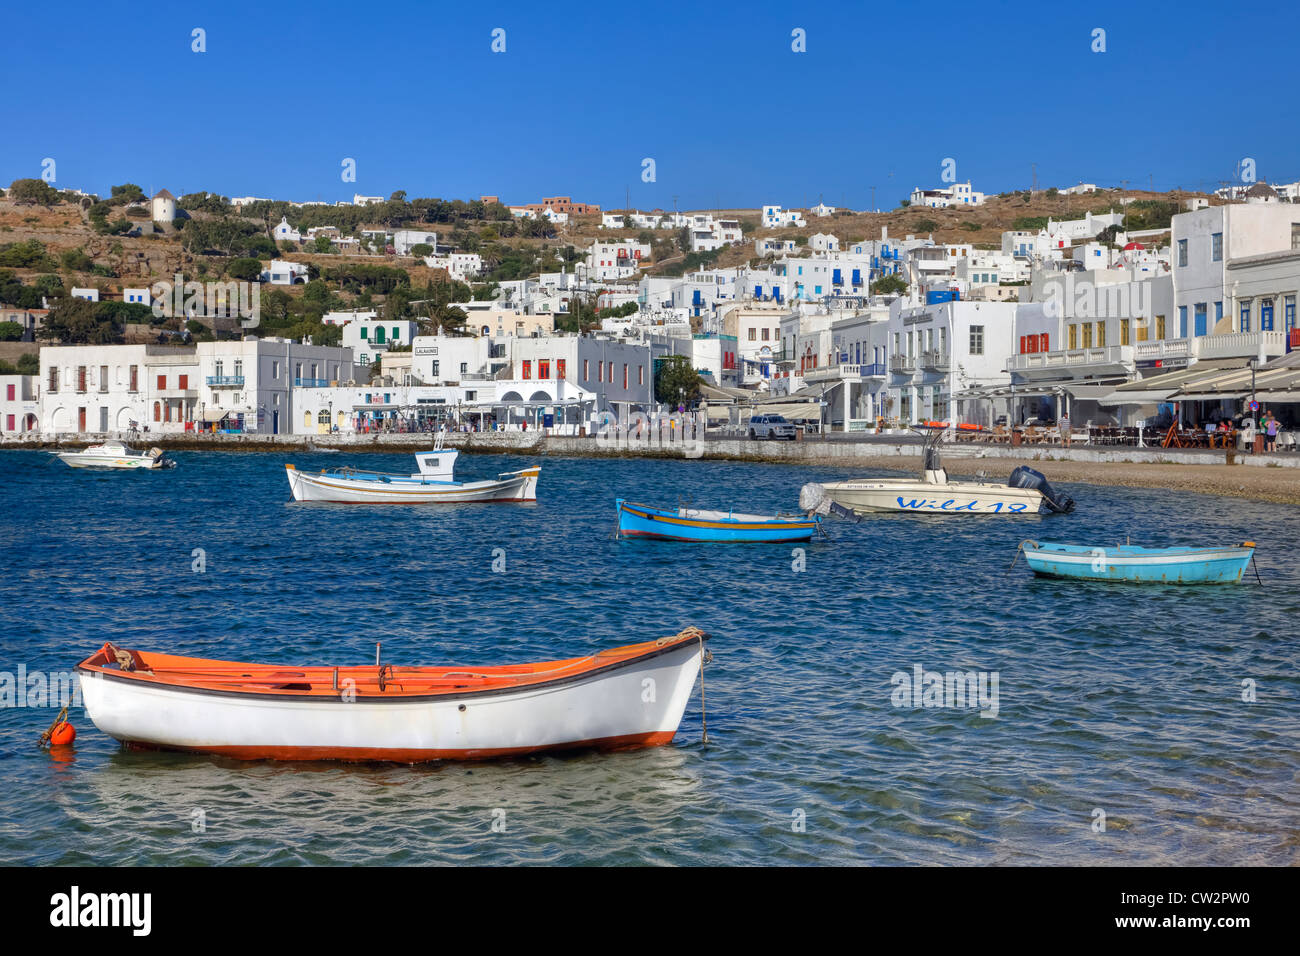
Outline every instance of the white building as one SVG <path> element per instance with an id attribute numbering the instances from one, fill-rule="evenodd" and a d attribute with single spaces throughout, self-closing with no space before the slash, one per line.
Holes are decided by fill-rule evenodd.
<path id="1" fill-rule="evenodd" d="M 151 217 L 154 222 L 169 223 L 174 221 L 176 217 L 176 199 L 167 189 L 161 189 L 151 198 Z"/>
<path id="2" fill-rule="evenodd" d="M 763 206 L 761 212 L 763 228 L 802 227 L 806 225 L 806 221 L 801 213 L 796 210 L 783 210 L 780 205 L 769 204 Z"/>
<path id="3" fill-rule="evenodd" d="M 445 269 L 451 278 L 461 281 L 467 281 L 480 275 L 482 271 L 482 260 L 480 255 L 473 253 L 451 253 L 444 256 L 429 256 L 424 258 L 425 264 L 431 268 Z"/>
<path id="4" fill-rule="evenodd" d="M 36 375 L 0 374 L 0 437 L 17 437 L 40 430 L 40 377 Z"/>
<path id="5" fill-rule="evenodd" d="M 951 186 L 932 189 L 915 188 L 910 197 L 910 206 L 922 206 L 932 208 L 948 208 L 956 206 L 978 206 L 984 204 L 985 194 L 972 189 L 970 181 L 963 183 L 955 183 Z"/>
<path id="6" fill-rule="evenodd" d="M 365 206 L 386 202 L 383 196 L 365 196 L 358 194 L 354 194 L 352 201 L 352 205 L 361 206 Z M 340 203 L 340 205 L 346 205 L 346 203 Z"/>
<path id="7" fill-rule="evenodd" d="M 396 254 L 400 256 L 406 256 L 411 254 L 411 250 L 414 246 L 423 244 L 431 246 L 436 252 L 437 246 L 437 233 L 421 230 L 397 230 L 392 235 L 391 243 Z"/>
<path id="8" fill-rule="evenodd" d="M 600 281 L 627 278 L 638 274 L 643 260 L 649 262 L 652 249 L 649 245 L 630 240 L 618 242 L 609 242 L 599 241 L 592 244 L 587 253 L 586 264 L 587 275 L 589 279 Z"/>
<path id="9" fill-rule="evenodd" d="M 295 415 L 301 416 L 294 395 L 300 391 L 329 386 L 331 382 L 354 382 L 368 378 L 368 370 L 354 364 L 352 350 L 347 348 L 305 345 L 283 338 L 246 338 L 241 341 L 200 342 L 195 346 L 200 372 L 200 382 L 196 419 L 205 426 L 236 431 L 280 434 L 294 432 Z"/>
<path id="10" fill-rule="evenodd" d="M 81 345 L 73 346 L 45 346 L 40 351 L 40 429 L 47 435 L 78 434 L 104 434 L 127 431 L 132 421 L 151 432 L 170 433 L 192 430 L 199 393 L 199 366 L 194 348 L 147 345 Z"/>
<path id="11" fill-rule="evenodd" d="M 287 217 L 282 217 L 281 222 L 274 227 L 273 233 L 276 241 L 288 241 L 297 243 L 301 242 L 303 237 L 297 229 L 289 225 L 287 221 Z"/>
<path id="12" fill-rule="evenodd" d="M 278 259 L 271 260 L 267 268 L 262 272 L 260 277 L 262 282 L 277 285 L 296 285 L 305 284 L 308 280 L 309 269 L 307 264 Z"/>
<path id="13" fill-rule="evenodd" d="M 369 318 L 356 318 L 344 324 L 341 343 L 343 347 L 351 350 L 359 365 L 367 366 L 379 361 L 384 353 L 395 346 L 410 347 L 419 329 L 414 321 L 382 319 L 373 316 Z"/>

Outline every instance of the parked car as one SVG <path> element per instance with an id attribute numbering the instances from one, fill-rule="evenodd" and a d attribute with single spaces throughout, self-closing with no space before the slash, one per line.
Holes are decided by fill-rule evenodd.
<path id="1" fill-rule="evenodd" d="M 781 415 L 756 415 L 750 418 L 748 436 L 751 440 L 764 439 L 780 439 L 795 440 L 797 433 L 796 426 L 788 421 Z"/>

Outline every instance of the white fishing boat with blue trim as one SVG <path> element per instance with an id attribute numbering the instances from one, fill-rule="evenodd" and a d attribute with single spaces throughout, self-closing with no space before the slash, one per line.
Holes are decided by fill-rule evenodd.
<path id="1" fill-rule="evenodd" d="M 1255 544 L 1249 541 L 1237 546 L 1200 548 L 1192 547 L 1151 548 L 1129 545 L 1118 545 L 1111 547 L 1088 547 L 1026 540 L 1020 546 L 1032 571 L 1042 577 L 1138 583 L 1177 584 L 1234 584 L 1240 582 L 1254 554 Z"/>
<path id="2" fill-rule="evenodd" d="M 316 473 L 303 472 L 291 464 L 285 465 L 294 500 L 312 502 L 397 504 L 523 502 L 536 500 L 540 466 L 499 474 L 495 480 L 461 482 L 454 479 L 457 450 L 443 448 L 440 433 L 435 449 L 415 454 L 419 471 L 411 476 L 344 467 L 324 470 Z"/>

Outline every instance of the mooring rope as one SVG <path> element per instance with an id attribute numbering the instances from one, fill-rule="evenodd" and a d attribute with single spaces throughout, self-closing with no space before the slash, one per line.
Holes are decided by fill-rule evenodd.
<path id="1" fill-rule="evenodd" d="M 51 737 L 56 727 L 66 719 L 68 709 L 66 705 L 61 710 L 48 729 L 39 737 L 39 745 L 43 747 L 48 746 Z"/>

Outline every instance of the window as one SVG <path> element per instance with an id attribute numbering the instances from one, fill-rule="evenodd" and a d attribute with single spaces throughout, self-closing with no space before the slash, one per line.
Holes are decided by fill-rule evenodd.
<path id="1" fill-rule="evenodd" d="M 135 364 L 129 367 L 129 391 L 133 393 L 138 391 L 138 368 Z"/>
<path id="2" fill-rule="evenodd" d="M 611 384 L 613 382 L 614 362 L 610 361 L 608 364 L 607 374 L 608 376 L 608 380 Z"/>
<path id="3" fill-rule="evenodd" d="M 598 361 L 596 366 L 597 374 L 597 382 L 603 382 L 603 371 L 604 363 Z"/>
<path id="4" fill-rule="evenodd" d="M 582 366 L 582 379 L 584 382 L 589 381 L 589 360 L 584 359 Z"/>
<path id="5" fill-rule="evenodd" d="M 362 340 L 368 340 L 368 330 L 366 326 L 361 326 L 360 331 L 360 336 Z"/>
<path id="6" fill-rule="evenodd" d="M 1249 332 L 1251 324 L 1251 301 L 1248 299 L 1241 302 L 1239 317 L 1240 315 L 1238 332 Z"/>
<path id="7" fill-rule="evenodd" d="M 538 378 L 542 380 L 548 380 L 550 377 L 550 360 L 538 360 Z"/>
<path id="8" fill-rule="evenodd" d="M 522 360 L 522 379 L 526 380 L 531 379 L 532 364 L 531 360 Z"/>
<path id="9" fill-rule="evenodd" d="M 1104 321 L 1096 322 L 1096 344 L 1098 348 L 1104 348 L 1106 345 L 1106 325 Z"/>
<path id="10" fill-rule="evenodd" d="M 623 388 L 625 391 L 628 387 L 628 364 L 624 362 L 623 367 Z"/>
<path id="11" fill-rule="evenodd" d="M 1184 338 L 1188 337 L 1188 318 L 1186 306 L 1179 306 L 1179 337 Z"/>
<path id="12" fill-rule="evenodd" d="M 1211 260 L 1216 262 L 1222 261 L 1223 255 L 1223 234 L 1220 232 L 1212 234 L 1211 239 Z"/>
<path id="13" fill-rule="evenodd" d="M 242 359 L 235 359 L 234 364 L 234 374 L 236 378 L 242 377 L 243 374 Z M 278 379 L 278 361 L 273 364 L 273 377 Z"/>
<path id="14" fill-rule="evenodd" d="M 77 391 L 84 392 L 87 390 L 87 368 L 84 366 L 79 366 L 77 371 L 78 377 L 78 382 Z"/>
<path id="15" fill-rule="evenodd" d="M 100 366 L 99 379 L 99 391 L 103 393 L 107 392 L 109 384 L 108 366 Z"/>
<path id="16" fill-rule="evenodd" d="M 1130 345 L 1130 319 L 1122 319 L 1120 322 L 1120 346 L 1126 346 Z"/>
<path id="17" fill-rule="evenodd" d="M 157 388 L 160 392 L 167 389 L 166 381 L 166 374 L 161 374 L 157 376 Z"/>
<path id="18" fill-rule="evenodd" d="M 762 341 L 770 341 L 770 329 L 764 328 L 762 331 Z"/>
<path id="19" fill-rule="evenodd" d="M 1177 265 L 1180 267 L 1186 267 L 1188 263 L 1188 259 L 1187 248 L 1188 240 L 1184 239 L 1180 239 L 1177 243 Z"/>
<path id="20" fill-rule="evenodd" d="M 557 359 L 557 366 L 556 377 L 561 380 L 566 378 L 566 359 Z"/>
<path id="21" fill-rule="evenodd" d="M 970 328 L 970 355 L 984 355 L 984 327 L 981 325 L 972 325 Z"/>
<path id="22" fill-rule="evenodd" d="M 6 400 L 11 402 L 15 400 L 15 385 L 11 383 L 6 385 Z"/>
<path id="23" fill-rule="evenodd" d="M 1039 351 L 1044 352 L 1049 351 L 1049 333 L 1044 332 L 1039 335 Z"/>
<path id="24" fill-rule="evenodd" d="M 1068 349 L 1074 349 L 1078 347 L 1078 326 L 1074 324 L 1068 326 Z"/>
<path id="25" fill-rule="evenodd" d="M 1274 300 L 1271 298 L 1265 298 L 1261 300 L 1260 309 L 1260 331 L 1273 331 L 1274 325 Z"/>
<path id="26" fill-rule="evenodd" d="M 391 341 L 397 342 L 400 338 L 400 327 L 395 326 L 393 328 L 392 326 Z"/>
<path id="27" fill-rule="evenodd" d="M 645 369 L 643 365 L 638 365 L 638 385 L 644 386 L 645 382 Z"/>
<path id="28" fill-rule="evenodd" d="M 1083 336 L 1082 346 L 1085 350 L 1093 346 L 1093 323 L 1082 323 L 1082 338 Z"/>
<path id="29" fill-rule="evenodd" d="M 153 422 L 161 422 L 161 407 L 159 402 L 155 401 L 153 404 Z"/>
<path id="30" fill-rule="evenodd" d="M 1215 302 L 1215 312 L 1214 317 L 1216 328 L 1218 323 L 1223 317 L 1224 312 L 1223 303 L 1221 300 Z"/>
<path id="31" fill-rule="evenodd" d="M 1300 249 L 1300 223 L 1292 223 L 1291 230 L 1291 249 Z"/>
<path id="32" fill-rule="evenodd" d="M 757 340 L 757 330 L 751 326 L 748 330 L 748 340 L 752 342 Z"/>
<path id="33" fill-rule="evenodd" d="M 440 375 L 440 360 L 433 360 L 431 363 L 431 377 L 437 379 Z M 363 365 L 365 358 L 363 355 Z"/>
<path id="34" fill-rule="evenodd" d="M 463 377 L 468 374 L 468 363 L 462 362 L 460 365 L 460 373 Z"/>
<path id="35" fill-rule="evenodd" d="M 178 389 L 183 391 L 188 389 L 188 375 L 178 375 Z"/>
<path id="36" fill-rule="evenodd" d="M 1296 296 L 1290 295 L 1284 299 L 1284 313 L 1285 329 L 1290 330 L 1296 327 Z"/>

